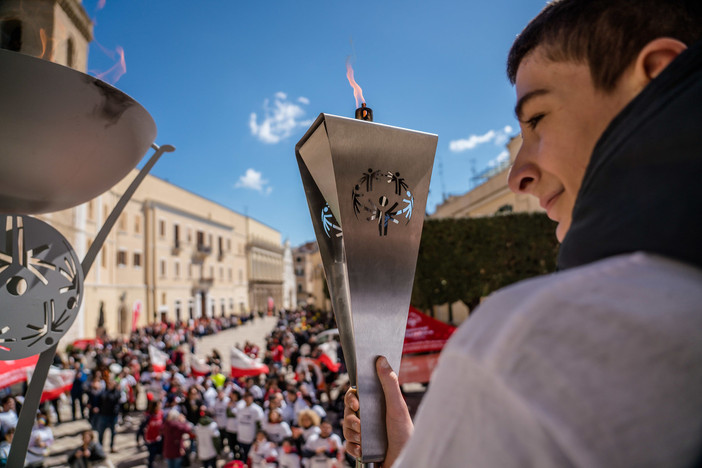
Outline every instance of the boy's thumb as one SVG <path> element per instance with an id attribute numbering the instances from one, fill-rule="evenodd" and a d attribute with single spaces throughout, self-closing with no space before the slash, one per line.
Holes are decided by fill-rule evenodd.
<path id="1" fill-rule="evenodd" d="M 386 404 L 386 411 L 390 417 L 398 412 L 406 413 L 406 408 L 399 384 L 398 376 L 392 369 L 385 356 L 379 356 L 376 361 L 376 368 L 381 385 L 385 396 Z"/>

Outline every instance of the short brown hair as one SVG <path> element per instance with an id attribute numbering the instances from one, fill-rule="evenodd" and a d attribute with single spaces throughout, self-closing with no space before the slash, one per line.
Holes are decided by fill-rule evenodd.
<path id="1" fill-rule="evenodd" d="M 569 61 L 589 64 L 594 87 L 607 91 L 612 90 L 627 67 L 633 62 L 640 51 L 648 42 L 660 37 L 668 37 L 676 39 L 690 46 L 702 37 L 702 9 L 700 0 L 553 0 L 528 24 L 512 45 L 507 62 L 507 72 L 510 83 L 515 84 L 518 67 L 522 60 L 538 46 L 543 46 L 547 57 L 554 61 Z"/>

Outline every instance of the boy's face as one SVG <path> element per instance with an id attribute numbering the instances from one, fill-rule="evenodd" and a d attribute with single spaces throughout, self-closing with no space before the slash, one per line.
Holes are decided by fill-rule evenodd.
<path id="1" fill-rule="evenodd" d="M 569 62 L 555 62 L 547 59 L 540 45 L 522 60 L 516 76 L 517 114 L 522 132 L 523 142 L 509 175 L 509 185 L 511 190 L 517 193 L 527 193 L 538 198 L 541 206 L 546 210 L 549 218 L 559 223 L 556 230 L 557 240 L 562 241 L 570 227 L 573 207 L 594 146 L 610 122 L 635 95 L 628 86 L 622 85 L 622 81 L 626 79 L 626 73 L 615 90 L 606 92 L 594 88 L 588 64 Z"/>

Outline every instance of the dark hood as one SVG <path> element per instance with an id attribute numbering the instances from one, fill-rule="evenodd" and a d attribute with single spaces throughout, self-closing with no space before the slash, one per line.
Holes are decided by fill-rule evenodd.
<path id="1" fill-rule="evenodd" d="M 679 56 L 630 103 L 610 124 L 595 147 L 573 210 L 572 225 L 561 246 L 558 261 L 559 269 L 571 268 L 619 254 L 641 251 L 663 255 L 702 268 L 702 42 L 698 42 Z"/>

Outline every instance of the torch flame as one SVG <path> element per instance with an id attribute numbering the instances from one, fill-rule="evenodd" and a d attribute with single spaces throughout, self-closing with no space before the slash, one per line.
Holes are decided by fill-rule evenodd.
<path id="1" fill-rule="evenodd" d="M 354 90 L 354 95 L 357 109 L 359 106 L 359 101 L 365 104 L 365 100 L 363 96 L 361 87 L 358 85 L 354 79 L 354 72 L 350 62 L 350 58 L 347 58 L 346 63 L 347 72 L 346 76 L 351 86 Z"/>
<path id="2" fill-rule="evenodd" d="M 110 68 L 104 72 L 96 75 L 96 79 L 97 78 L 106 82 L 113 85 L 126 73 L 126 65 L 124 49 L 120 46 L 117 46 L 115 50 L 119 57 L 116 63 Z"/>

